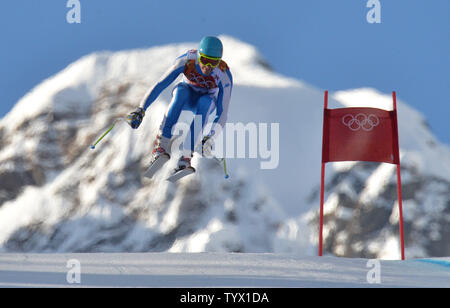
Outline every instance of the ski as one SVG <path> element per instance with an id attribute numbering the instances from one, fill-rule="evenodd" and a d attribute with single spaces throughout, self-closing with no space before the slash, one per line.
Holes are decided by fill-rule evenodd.
<path id="1" fill-rule="evenodd" d="M 175 172 L 167 178 L 167 180 L 173 183 L 188 175 L 195 173 L 195 168 L 191 167 L 186 167 L 186 168 L 178 170 L 175 170 Z"/>
<path id="2" fill-rule="evenodd" d="M 164 153 L 155 159 L 148 168 L 144 174 L 144 176 L 148 178 L 152 178 L 156 173 L 156 172 L 160 170 L 166 162 L 170 160 L 170 155 L 166 153 Z"/>

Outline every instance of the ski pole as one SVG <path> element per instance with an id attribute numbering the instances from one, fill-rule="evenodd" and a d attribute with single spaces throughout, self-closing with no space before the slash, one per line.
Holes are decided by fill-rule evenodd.
<path id="1" fill-rule="evenodd" d="M 217 163 L 222 164 L 224 173 L 224 178 L 227 179 L 230 177 L 227 171 L 226 161 L 225 158 L 220 159 L 210 153 L 212 159 L 214 159 Z M 197 150 L 202 154 L 203 157 L 203 151 L 202 144 L 200 144 L 197 146 Z"/>
<path id="2" fill-rule="evenodd" d="M 226 161 L 224 157 L 222 160 L 224 172 L 225 176 L 224 175 L 225 179 L 228 179 L 229 177 L 229 173 L 228 175 L 227 170 Z"/>
<path id="3" fill-rule="evenodd" d="M 225 158 L 220 159 L 214 156 L 212 156 L 213 159 L 220 164 L 224 165 L 223 166 L 224 175 L 225 179 L 228 179 L 229 178 L 229 174 L 227 173 L 227 169 L 226 162 Z"/>
<path id="4" fill-rule="evenodd" d="M 94 150 L 97 144 L 112 130 L 117 123 L 118 122 L 121 120 L 124 120 L 121 118 L 117 118 L 119 119 L 114 120 L 113 124 L 109 127 L 107 131 L 98 139 L 97 139 L 95 143 L 90 146 L 91 149 Z"/>

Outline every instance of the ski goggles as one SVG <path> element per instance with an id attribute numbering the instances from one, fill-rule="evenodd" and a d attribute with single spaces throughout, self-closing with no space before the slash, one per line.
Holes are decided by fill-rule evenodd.
<path id="1" fill-rule="evenodd" d="M 221 58 L 210 57 L 203 54 L 200 54 L 199 61 L 202 64 L 206 66 L 211 66 L 209 67 L 214 68 L 218 66 L 221 60 Z"/>

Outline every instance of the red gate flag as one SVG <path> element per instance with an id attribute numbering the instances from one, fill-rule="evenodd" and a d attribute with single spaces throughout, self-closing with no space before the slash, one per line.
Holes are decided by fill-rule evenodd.
<path id="1" fill-rule="evenodd" d="M 342 108 L 338 109 L 324 109 L 324 116 L 323 147 L 322 162 L 351 161 L 366 161 L 383 162 L 395 164 L 399 163 L 398 148 L 398 139 L 396 126 L 397 120 L 396 111 L 390 111 L 374 108 Z"/>
<path id="2" fill-rule="evenodd" d="M 323 133 L 322 158 L 321 181 L 320 208 L 319 237 L 319 256 L 322 256 L 323 232 L 324 183 L 325 171 L 325 165 L 327 162 L 348 161 L 362 161 L 383 162 L 397 165 L 397 189 L 399 209 L 399 221 L 401 252 L 401 257 L 403 261 L 405 257 L 404 250 L 403 219 L 402 210 L 401 184 L 398 133 L 396 98 L 396 93 L 392 92 L 393 102 L 393 110 L 391 111 L 381 109 L 364 107 L 355 107 L 332 109 L 328 109 L 328 91 L 325 91 Z"/>

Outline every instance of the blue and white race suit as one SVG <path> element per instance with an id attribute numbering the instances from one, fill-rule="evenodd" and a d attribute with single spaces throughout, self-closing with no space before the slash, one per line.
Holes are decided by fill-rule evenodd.
<path id="1" fill-rule="evenodd" d="M 218 133 L 224 126 L 226 122 L 233 84 L 233 79 L 228 65 L 222 60 L 218 66 L 214 68 L 210 75 L 204 75 L 200 69 L 197 50 L 191 50 L 176 59 L 174 64 L 150 90 L 145 97 L 143 103 L 144 111 L 153 103 L 163 90 L 167 88 L 180 74 L 183 74 L 183 80 L 175 86 L 172 95 L 172 99 L 170 103 L 161 126 L 161 130 L 162 136 L 170 139 L 172 136 L 172 129 L 178 121 L 180 115 L 183 110 L 189 110 L 196 116 L 201 116 L 202 122 L 202 129 L 198 133 L 194 128 L 194 122 L 192 122 L 190 127 L 191 137 L 190 147 L 193 152 L 194 147 L 209 117 L 214 110 L 217 112 L 213 122 L 210 134 Z"/>

